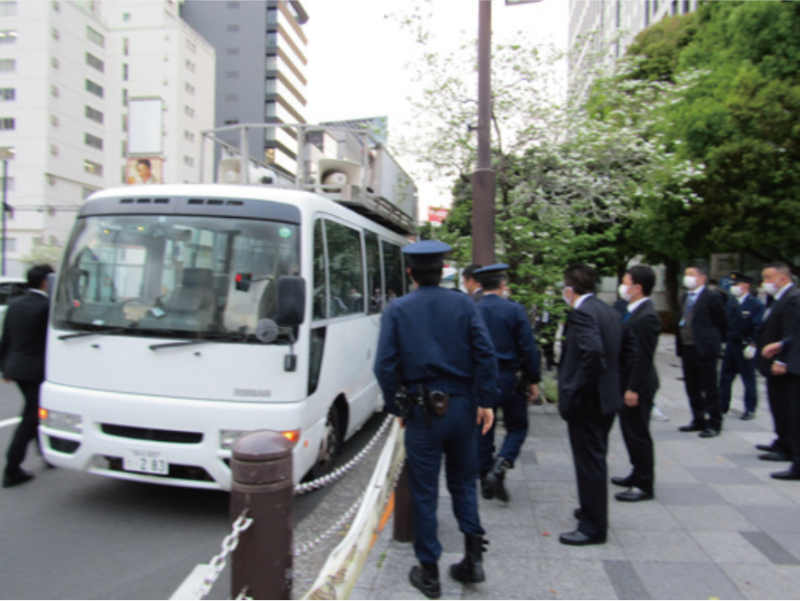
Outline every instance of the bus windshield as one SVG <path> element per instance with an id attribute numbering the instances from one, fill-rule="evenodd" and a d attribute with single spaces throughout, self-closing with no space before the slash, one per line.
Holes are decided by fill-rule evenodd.
<path id="1" fill-rule="evenodd" d="M 126 331 L 136 335 L 220 339 L 254 340 L 256 323 L 263 318 L 274 319 L 277 306 L 277 278 L 286 275 L 299 275 L 299 229 L 297 225 L 269 221 L 210 217 L 139 215 L 107 215 L 79 219 L 66 254 L 59 280 L 54 313 L 55 327 L 85 331 Z"/>

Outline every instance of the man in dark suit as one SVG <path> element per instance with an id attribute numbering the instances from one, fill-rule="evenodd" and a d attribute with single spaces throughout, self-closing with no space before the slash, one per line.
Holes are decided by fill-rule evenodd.
<path id="1" fill-rule="evenodd" d="M 769 404 L 773 416 L 776 439 L 771 445 L 756 445 L 760 450 L 767 451 L 758 458 L 773 461 L 790 461 L 793 457 L 793 446 L 800 444 L 800 426 L 793 428 L 793 418 L 798 419 L 797 398 L 800 369 L 800 346 L 795 339 L 800 335 L 800 293 L 792 281 L 790 268 L 785 263 L 772 263 L 762 271 L 764 289 L 773 299 L 765 314 L 757 339 L 759 353 L 757 364 L 760 373 L 766 378 Z M 799 454 L 791 469 L 784 472 L 776 472 L 771 476 L 781 479 L 800 479 L 800 460 L 800 447 Z"/>
<path id="2" fill-rule="evenodd" d="M 717 365 L 722 343 L 726 336 L 727 326 L 724 304 L 721 295 L 706 287 L 707 272 L 703 266 L 695 265 L 686 269 L 683 284 L 690 291 L 681 298 L 682 313 L 676 339 L 676 354 L 681 357 L 686 390 L 693 415 L 692 423 L 678 429 L 684 432 L 699 432 L 700 437 L 709 438 L 720 434 L 722 427 L 722 415 L 718 393 Z"/>
<path id="3" fill-rule="evenodd" d="M 745 390 L 744 404 L 746 409 L 741 418 L 746 421 L 754 419 L 757 405 L 757 391 L 755 371 L 755 336 L 761 323 L 765 308 L 761 302 L 750 293 L 754 280 L 742 272 L 732 272 L 729 276 L 731 280 L 730 295 L 726 308 L 728 327 L 725 351 L 720 375 L 719 390 L 720 405 L 723 415 L 729 411 L 731 399 L 731 388 L 736 375 L 740 373 Z"/>
<path id="4" fill-rule="evenodd" d="M 462 282 L 463 286 L 466 290 L 468 295 L 476 301 L 479 301 L 482 295 L 482 288 L 480 283 L 474 275 L 477 270 L 481 269 L 481 265 L 477 264 L 469 264 L 462 272 Z"/>
<path id="5" fill-rule="evenodd" d="M 609 306 L 595 297 L 596 272 L 586 264 L 576 264 L 565 270 L 563 298 L 572 309 L 567 319 L 558 374 L 559 412 L 567 424 L 576 475 L 580 506 L 576 512 L 579 522 L 575 531 L 560 535 L 560 543 L 570 545 L 602 544 L 606 541 L 608 525 L 607 466 L 608 435 L 616 414 L 622 406 L 622 396 L 619 384 L 619 361 L 622 325 L 618 314 Z"/>
<path id="6" fill-rule="evenodd" d="M 48 275 L 54 271 L 49 265 L 37 265 L 29 270 L 27 277 L 29 290 L 9 305 L 0 342 L 0 366 L 5 382 L 15 381 L 24 398 L 24 406 L 20 422 L 14 434 L 6 456 L 7 460 L 3 478 L 3 487 L 8 488 L 31 480 L 33 476 L 21 468 L 29 443 L 37 438 L 38 425 L 39 391 L 45 376 L 45 351 L 49 305 L 46 289 Z"/>
<path id="7" fill-rule="evenodd" d="M 618 501 L 635 502 L 654 498 L 654 449 L 649 427 L 655 394 L 659 387 L 659 379 L 654 363 L 654 357 L 661 330 L 661 320 L 649 298 L 656 280 L 654 271 L 649 266 L 637 265 L 627 270 L 619 290 L 620 297 L 628 301 L 626 314 L 623 318 L 623 336 L 626 341 L 622 355 L 621 375 L 624 405 L 620 413 L 620 425 L 633 469 L 632 473 L 625 478 L 615 477 L 611 479 L 612 483 L 629 489 L 614 495 Z"/>

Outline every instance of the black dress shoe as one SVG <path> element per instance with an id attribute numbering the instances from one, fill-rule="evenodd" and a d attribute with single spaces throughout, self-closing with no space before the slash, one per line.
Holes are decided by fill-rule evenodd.
<path id="1" fill-rule="evenodd" d="M 4 473 L 2 488 L 10 488 L 27 482 L 33 479 L 33 475 L 21 469 L 17 470 L 18 471 Z"/>
<path id="2" fill-rule="evenodd" d="M 562 533 L 559 537 L 559 542 L 564 545 L 579 546 L 602 544 L 606 543 L 606 537 L 590 537 L 576 529 L 575 531 L 567 533 Z"/>
<path id="3" fill-rule="evenodd" d="M 576 520 L 580 520 L 581 518 L 582 512 L 580 506 L 579 508 L 575 508 L 573 512 L 573 515 Z"/>
<path id="4" fill-rule="evenodd" d="M 774 451 L 758 455 L 758 459 L 768 461 L 783 462 L 787 462 L 792 460 L 787 454 L 780 452 Z"/>
<path id="5" fill-rule="evenodd" d="M 744 421 L 751 421 L 751 420 L 755 419 L 755 412 L 745 411 L 741 417 L 740 419 Z"/>
<path id="6" fill-rule="evenodd" d="M 441 595 L 441 587 L 439 577 L 438 565 L 435 563 L 422 563 L 424 564 L 413 566 L 409 574 L 409 580 L 412 585 L 423 593 L 427 597 L 431 599 L 438 599 Z"/>
<path id="7" fill-rule="evenodd" d="M 486 474 L 481 474 L 480 481 L 482 497 L 487 500 L 490 500 L 494 498 L 494 491 L 493 489 L 486 480 Z"/>
<path id="8" fill-rule="evenodd" d="M 693 423 L 684 426 L 682 426 L 677 429 L 682 432 L 701 432 L 705 430 L 705 426 L 703 426 Z"/>
<path id="9" fill-rule="evenodd" d="M 615 497 L 618 501 L 629 502 L 636 502 L 654 499 L 654 494 L 643 490 L 637 487 L 633 487 L 628 490 L 616 494 Z"/>
<path id="10" fill-rule="evenodd" d="M 777 450 L 773 442 L 773 444 L 768 445 L 760 444 L 755 445 L 755 449 L 763 451 L 768 452 L 776 452 Z"/>
<path id="11" fill-rule="evenodd" d="M 699 437 L 704 438 L 710 438 L 714 437 L 719 436 L 721 432 L 719 429 L 711 428 L 709 427 L 699 433 Z"/>
<path id="12" fill-rule="evenodd" d="M 772 478 L 782 480 L 800 480 L 800 471 L 794 469 L 790 469 L 784 471 L 772 473 L 771 476 Z"/>
<path id="13" fill-rule="evenodd" d="M 634 486 L 634 480 L 632 475 L 625 477 L 612 477 L 610 481 L 614 485 L 621 487 L 628 488 Z"/>

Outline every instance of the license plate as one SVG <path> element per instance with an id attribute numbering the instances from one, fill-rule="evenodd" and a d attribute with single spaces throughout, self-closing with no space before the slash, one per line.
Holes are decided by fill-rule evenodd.
<path id="1" fill-rule="evenodd" d="M 169 463 L 164 453 L 153 451 L 131 450 L 127 451 L 123 459 L 123 467 L 125 471 L 130 471 L 148 474 L 164 475 L 168 475 L 169 469 Z"/>

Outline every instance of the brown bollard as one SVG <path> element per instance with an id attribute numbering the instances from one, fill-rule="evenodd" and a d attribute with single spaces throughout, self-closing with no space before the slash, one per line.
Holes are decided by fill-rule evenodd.
<path id="1" fill-rule="evenodd" d="M 408 480 L 407 464 L 404 463 L 395 491 L 394 540 L 400 542 L 411 542 L 413 539 L 413 516 L 412 499 L 410 487 Z"/>
<path id="2" fill-rule="evenodd" d="M 231 465 L 233 478 L 230 501 L 230 516 L 233 523 L 246 508 L 248 517 L 254 520 L 250 527 L 241 534 L 239 545 L 232 555 L 231 595 L 234 599 L 246 587 L 246 595 L 255 599 L 292 599 L 294 500 L 292 443 L 279 433 L 271 431 L 256 431 L 242 437 L 233 444 Z"/>

